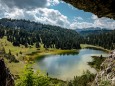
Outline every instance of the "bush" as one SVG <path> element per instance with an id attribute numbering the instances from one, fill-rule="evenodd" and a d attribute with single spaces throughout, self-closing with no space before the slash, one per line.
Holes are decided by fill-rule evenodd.
<path id="1" fill-rule="evenodd" d="M 34 71 L 33 71 L 31 66 L 30 65 L 26 65 L 24 72 L 25 73 L 19 76 L 21 77 L 17 80 L 16 81 L 16 86 L 50 86 L 48 85 L 49 83 L 49 78 L 39 72 L 38 72 L 34 74 Z"/>

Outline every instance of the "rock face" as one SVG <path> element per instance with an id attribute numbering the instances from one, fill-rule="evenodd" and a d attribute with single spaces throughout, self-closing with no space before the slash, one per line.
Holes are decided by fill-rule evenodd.
<path id="1" fill-rule="evenodd" d="M 115 21 L 115 11 L 114 7 L 115 3 L 115 0 L 62 0 L 64 1 L 71 4 L 72 5 L 77 8 L 83 10 L 87 12 L 90 12 L 96 15 L 100 18 L 100 17 L 104 17 L 113 18 Z"/>
<path id="2" fill-rule="evenodd" d="M 115 51 L 112 51 L 114 52 L 110 55 L 111 56 L 107 58 L 101 65 L 102 68 L 100 70 L 97 74 L 93 84 L 91 85 L 94 86 L 115 86 Z"/>
<path id="3" fill-rule="evenodd" d="M 0 59 L 0 86 L 14 86 L 14 81 L 13 77 L 10 72 L 8 68 L 6 68 L 5 64 L 3 59 Z"/>

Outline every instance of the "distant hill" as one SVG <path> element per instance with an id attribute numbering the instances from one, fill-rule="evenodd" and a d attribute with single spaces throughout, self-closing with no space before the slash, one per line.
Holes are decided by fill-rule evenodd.
<path id="1" fill-rule="evenodd" d="M 77 29 L 76 30 L 80 35 L 85 36 L 92 34 L 98 34 L 106 32 L 109 32 L 113 30 L 111 30 L 106 28 L 102 28 L 104 29 L 98 27 L 96 28 L 93 27 L 89 28 Z"/>
<path id="2" fill-rule="evenodd" d="M 60 48 L 61 49 L 76 49 L 80 48 L 80 43 L 81 37 L 76 31 L 60 27 L 56 26 L 49 25 L 33 22 L 32 22 L 25 20 L 8 19 L 4 18 L 5 19 L 0 19 L 0 33 L 3 33 L 1 34 L 0 35 L 1 39 L 3 36 L 7 36 L 8 41 L 11 41 L 12 42 L 14 46 L 19 46 L 21 44 L 26 46 L 36 44 L 36 47 L 39 47 L 39 44 L 42 43 L 44 44 L 44 48 L 54 48 L 54 47 L 58 49 Z"/>

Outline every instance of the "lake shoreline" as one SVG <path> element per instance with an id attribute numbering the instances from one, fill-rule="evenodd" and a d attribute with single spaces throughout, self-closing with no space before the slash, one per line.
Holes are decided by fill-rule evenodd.
<path id="1" fill-rule="evenodd" d="M 7 62 L 7 65 L 11 71 L 11 73 L 12 71 L 14 75 L 18 75 L 17 74 L 19 75 L 23 69 L 23 67 L 26 63 L 26 62 L 28 58 L 30 62 L 32 60 L 33 62 L 36 58 L 40 59 L 38 58 L 43 58 L 43 56 L 50 55 L 66 54 L 68 53 L 72 54 L 70 53 L 75 53 L 79 52 L 80 49 L 65 50 L 57 49 L 53 48 L 53 49 L 50 48 L 46 49 L 42 47 L 37 49 L 36 50 L 35 46 L 32 46 L 32 48 L 24 48 L 23 46 L 19 47 L 16 47 L 11 44 L 11 43 L 6 40 L 6 37 L 3 41 L 2 39 L 3 44 L 5 44 L 6 41 L 7 45 L 7 46 L 4 45 L 6 52 L 8 53 L 8 49 L 11 49 L 12 53 L 12 54 L 16 56 L 17 52 L 18 54 L 18 55 L 20 62 L 18 63 L 11 63 Z M 92 49 L 107 50 L 103 48 L 103 49 L 96 46 L 91 45 L 81 44 L 81 49 L 85 49 L 90 48 L 88 49 L 92 48 Z M 21 57 L 22 56 L 26 58 L 27 56 L 27 59 L 21 60 L 20 61 Z M 19 68 L 22 70 L 18 70 L 18 71 L 15 69 Z M 21 51 L 22 54 L 20 54 Z"/>
<path id="2" fill-rule="evenodd" d="M 35 69 L 39 68 L 39 69 L 43 71 L 48 72 L 50 76 L 63 80 L 67 80 L 66 79 L 65 77 L 67 77 L 67 79 L 71 79 L 69 80 L 73 79 L 74 76 L 79 76 L 79 75 L 81 76 L 83 71 L 88 70 L 92 71 L 90 72 L 92 73 L 96 73 L 96 69 L 91 67 L 92 66 L 88 65 L 88 62 L 92 62 L 93 61 L 91 57 L 91 56 L 95 56 L 96 55 L 101 56 L 101 54 L 105 56 L 106 56 L 107 53 L 104 52 L 100 50 L 90 49 L 81 49 L 80 51 L 79 49 L 78 55 L 76 52 L 76 55 L 70 55 L 72 54 L 66 55 L 68 54 L 62 55 L 47 55 L 43 57 L 36 59 L 35 63 L 36 61 Z M 66 69 L 65 72 L 62 67 L 66 67 L 64 69 Z M 59 73 L 59 76 L 58 76 L 54 74 L 58 74 Z M 64 73 L 64 75 L 60 75 L 60 74 Z M 58 73 L 55 71 L 59 71 Z M 39 64 L 39 67 L 38 66 Z M 59 68 L 60 67 L 62 68 Z M 67 72 L 68 71 L 70 72 Z M 77 71 L 79 72 L 76 72 Z M 55 75 L 52 75 L 53 74 Z M 69 76 L 70 75 L 72 76 Z"/>
<path id="3" fill-rule="evenodd" d="M 34 59 L 43 57 L 47 55 L 53 55 L 62 54 L 66 54 L 71 53 L 69 54 L 74 53 L 80 52 L 79 51 L 80 49 L 74 49 L 68 50 L 54 49 L 48 49 L 46 50 L 40 50 L 33 52 L 29 54 L 27 54 L 30 58 L 31 56 L 31 59 L 35 60 Z M 91 45 L 85 44 L 81 44 L 81 49 L 93 49 L 104 51 L 104 52 L 108 53 L 112 50 L 104 49 L 103 47 Z M 33 53 L 33 54 L 32 55 L 32 53 Z"/>
<path id="4" fill-rule="evenodd" d="M 81 44 L 81 48 L 84 49 L 82 48 L 91 49 L 95 49 L 103 51 L 107 53 L 111 52 L 111 50 L 103 48 L 104 47 L 92 45 L 86 44 Z"/>
<path id="5" fill-rule="evenodd" d="M 65 54 L 73 54 L 78 52 L 80 50 L 78 49 L 68 50 L 54 49 L 55 50 L 51 49 L 53 50 L 48 50 L 38 51 L 34 53 L 36 54 L 27 54 L 30 58 L 34 60 L 34 59 L 43 57 L 48 55 L 52 55 Z"/>
<path id="6" fill-rule="evenodd" d="M 88 65 L 97 70 L 98 72 L 100 70 L 101 66 L 101 64 L 105 61 L 107 57 L 103 57 L 102 55 L 100 56 L 90 56 L 94 59 L 93 60 L 92 62 L 88 62 Z"/>

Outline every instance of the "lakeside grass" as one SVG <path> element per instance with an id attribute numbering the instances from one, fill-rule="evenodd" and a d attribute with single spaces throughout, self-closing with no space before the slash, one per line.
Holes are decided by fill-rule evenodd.
<path id="1" fill-rule="evenodd" d="M 10 53 L 9 52 L 10 49 L 12 54 L 13 55 L 17 56 L 15 55 L 18 54 L 18 58 L 22 57 L 21 56 L 25 56 L 25 57 L 29 55 L 31 55 L 33 58 L 37 56 L 38 54 L 38 57 L 43 55 L 56 54 L 70 53 L 78 51 L 76 49 L 68 50 L 63 50 L 54 48 L 50 48 L 46 49 L 43 47 L 43 44 L 40 44 L 40 48 L 37 49 L 35 46 L 35 43 L 33 46 L 26 48 L 24 47 L 26 46 L 20 45 L 20 47 L 18 46 L 13 46 L 12 43 L 7 40 L 7 37 L 2 37 L 4 38 L 0 39 L 0 42 L 5 49 L 6 53 Z M 22 54 L 20 55 L 20 51 Z"/>
<path id="2" fill-rule="evenodd" d="M 29 54 L 29 57 L 34 58 L 32 59 L 39 58 L 40 58 L 44 56 L 50 55 L 54 55 L 61 54 L 59 55 L 64 54 L 74 54 L 78 52 L 78 50 L 73 50 L 75 49 L 71 50 L 65 50 L 57 49 L 53 49 L 51 50 L 42 50 L 44 51 L 41 50 L 37 52 L 36 52 L 33 54 Z"/>
<path id="3" fill-rule="evenodd" d="M 2 43 L 2 44 L 5 49 L 6 53 L 10 52 L 8 51 L 11 50 L 11 53 L 16 56 L 16 54 L 18 54 L 17 59 L 20 59 L 22 57 L 30 57 L 34 59 L 36 57 L 41 57 L 41 56 L 53 54 L 53 55 L 57 54 L 70 53 L 78 52 L 79 51 L 75 49 L 69 50 L 63 50 L 54 48 L 50 48 L 46 49 L 43 47 L 43 44 L 40 44 L 40 48 L 37 49 L 35 46 L 35 43 L 33 46 L 26 48 L 24 47 L 26 46 L 20 45 L 20 47 L 16 46 L 13 46 L 11 42 L 7 41 L 7 37 L 6 36 L 4 37 L 1 39 L 0 38 L 0 43 Z M 90 45 L 86 44 L 82 44 L 80 45 L 82 49 L 85 48 L 91 48 L 101 50 L 106 52 L 110 52 L 110 50 L 106 49 L 102 48 L 104 47 Z M 19 53 L 22 52 L 22 54 Z"/>
<path id="4" fill-rule="evenodd" d="M 104 60 L 105 62 L 106 57 L 100 56 L 92 56 L 93 60 L 92 62 L 88 62 L 88 66 L 89 65 L 94 68 L 98 71 L 100 70 L 101 65 L 103 62 Z"/>
<path id="5" fill-rule="evenodd" d="M 87 44 L 80 44 L 80 45 L 82 49 L 85 48 L 94 49 L 101 50 L 108 53 L 112 50 L 106 49 L 100 46 L 96 46 Z"/>

